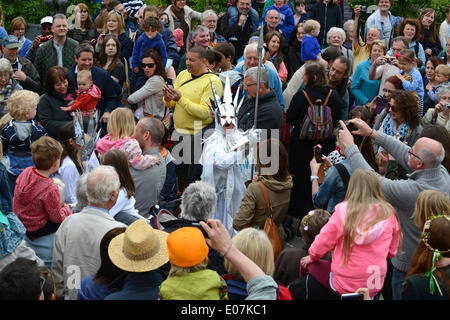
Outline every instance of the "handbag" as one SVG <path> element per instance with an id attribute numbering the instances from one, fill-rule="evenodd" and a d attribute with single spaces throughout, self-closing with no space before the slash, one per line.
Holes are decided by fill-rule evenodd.
<path id="1" fill-rule="evenodd" d="M 267 235 L 272 245 L 273 249 L 274 256 L 274 260 L 276 260 L 278 256 L 281 252 L 283 247 L 278 231 L 278 229 L 273 219 L 272 210 L 270 204 L 268 195 L 267 190 L 262 181 L 258 181 L 261 187 L 266 204 L 269 214 L 265 222 L 264 227 L 264 231 Z"/>

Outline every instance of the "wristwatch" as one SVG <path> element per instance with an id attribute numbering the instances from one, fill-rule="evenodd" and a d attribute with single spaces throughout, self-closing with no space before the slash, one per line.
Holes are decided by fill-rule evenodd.
<path id="1" fill-rule="evenodd" d="M 317 180 L 320 178 L 317 176 L 313 176 L 313 174 L 310 178 L 312 183 L 313 180 Z"/>

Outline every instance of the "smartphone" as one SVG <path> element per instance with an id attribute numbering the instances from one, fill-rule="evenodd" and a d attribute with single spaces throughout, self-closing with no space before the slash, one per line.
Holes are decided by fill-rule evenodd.
<path id="1" fill-rule="evenodd" d="M 363 294 L 359 293 L 350 293 L 348 294 L 342 294 L 341 296 L 341 300 L 363 300 Z"/>
<path id="2" fill-rule="evenodd" d="M 315 159 L 317 163 L 322 163 L 323 161 L 322 159 L 323 153 L 322 149 L 320 145 L 316 145 L 315 147 L 314 145 L 314 153 Z"/>
<path id="3" fill-rule="evenodd" d="M 382 111 L 386 106 L 388 102 L 388 99 L 380 95 L 376 97 L 376 111 L 375 109 L 376 114 L 380 114 Z"/>
<path id="4" fill-rule="evenodd" d="M 169 88 L 173 88 L 173 83 L 172 79 L 168 78 L 166 83 Z"/>

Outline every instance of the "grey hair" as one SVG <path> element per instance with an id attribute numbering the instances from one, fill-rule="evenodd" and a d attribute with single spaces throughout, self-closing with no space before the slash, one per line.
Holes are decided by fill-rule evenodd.
<path id="1" fill-rule="evenodd" d="M 216 203 L 217 199 L 215 191 L 213 187 L 209 184 L 201 181 L 197 181 L 192 183 L 184 190 L 180 206 L 181 208 L 181 212 L 180 217 L 188 220 L 192 220 L 197 221 L 202 220 L 206 221 L 211 217 L 216 207 Z"/>
<path id="2" fill-rule="evenodd" d="M 254 42 L 250 43 L 245 46 L 243 54 L 245 60 L 246 54 L 248 51 L 249 50 L 253 50 L 257 52 L 258 50 L 258 42 Z M 265 51 L 263 47 L 262 49 L 262 57 L 266 56 L 265 55 Z"/>
<path id="3" fill-rule="evenodd" d="M 348 20 L 343 24 L 343 28 L 345 30 L 343 31 L 350 32 L 353 30 L 349 27 L 352 27 L 352 25 L 354 22 L 354 20 L 352 19 Z"/>
<path id="4" fill-rule="evenodd" d="M 438 100 L 439 101 L 442 95 L 448 93 L 450 93 L 450 84 L 446 84 L 441 86 L 437 89 L 436 94 L 437 94 Z"/>
<path id="5" fill-rule="evenodd" d="M 77 58 L 77 60 L 80 56 L 82 52 L 89 52 L 93 54 L 94 57 L 95 55 L 95 51 L 93 47 L 93 46 L 87 43 L 81 43 L 75 48 L 74 53 Z"/>
<path id="6" fill-rule="evenodd" d="M 0 72 L 6 71 L 10 73 L 10 78 L 12 77 L 13 73 L 13 69 L 11 64 L 9 60 L 5 58 L 1 58 L 0 61 Z"/>
<path id="7" fill-rule="evenodd" d="M 157 144 L 159 145 L 162 141 L 164 137 L 165 133 L 165 128 L 163 124 L 160 119 L 146 117 L 141 120 L 141 126 L 144 131 L 144 132 L 148 131 L 151 137 L 152 142 L 153 144 Z"/>
<path id="8" fill-rule="evenodd" d="M 59 14 L 55 14 L 53 17 L 53 24 L 55 20 L 56 19 L 63 19 L 67 21 L 67 17 L 63 14 L 61 13 L 57 13 Z"/>
<path id="9" fill-rule="evenodd" d="M 203 25 L 199 25 L 192 31 L 191 35 L 192 37 L 196 37 L 200 32 L 205 32 L 205 31 L 209 33 L 209 29 L 205 26 Z"/>
<path id="10" fill-rule="evenodd" d="M 94 169 L 88 174 L 87 181 L 87 186 L 86 190 L 88 202 L 100 205 L 106 205 L 110 199 L 111 192 L 117 192 L 120 188 L 120 181 L 119 176 L 114 167 L 110 166 L 106 166 L 102 165 Z"/>
<path id="11" fill-rule="evenodd" d="M 422 159 L 425 168 L 435 168 L 440 166 L 445 157 L 445 151 L 443 145 L 439 142 L 438 142 L 440 146 L 441 150 L 440 154 L 438 155 L 428 149 L 424 148 L 419 151 L 418 152 L 418 156 Z"/>
<path id="12" fill-rule="evenodd" d="M 346 34 L 344 30 L 344 29 L 337 27 L 331 27 L 327 33 L 326 40 L 327 38 L 327 43 L 330 44 L 330 40 L 329 39 L 333 33 L 338 32 L 340 35 L 342 39 L 342 43 L 345 42 L 346 38 Z"/>
<path id="13" fill-rule="evenodd" d="M 265 68 L 262 65 L 260 75 L 260 83 L 263 83 L 266 88 L 269 88 L 269 71 Z M 257 79 L 258 67 L 253 67 L 245 71 L 244 78 L 248 77 L 252 77 L 256 83 Z"/>
<path id="14" fill-rule="evenodd" d="M 217 18 L 216 19 L 217 21 L 218 17 L 216 13 L 211 9 L 207 9 L 209 10 L 205 10 L 201 15 L 201 19 L 199 20 L 203 22 L 208 16 L 213 15 Z"/>
<path id="15" fill-rule="evenodd" d="M 409 42 L 407 38 L 403 36 L 398 36 L 393 39 L 392 43 L 397 42 L 403 42 L 405 49 L 408 49 L 409 47 Z"/>
<path id="16" fill-rule="evenodd" d="M 77 203 L 74 209 L 74 212 L 79 212 L 85 207 L 89 204 L 89 202 L 87 196 L 87 180 L 88 174 L 84 174 L 79 177 L 79 178 L 77 182 L 76 191 Z"/>

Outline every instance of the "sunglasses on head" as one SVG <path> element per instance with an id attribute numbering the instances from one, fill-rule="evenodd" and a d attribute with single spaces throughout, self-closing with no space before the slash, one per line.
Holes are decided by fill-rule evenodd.
<path id="1" fill-rule="evenodd" d="M 141 63 L 141 66 L 144 70 L 147 66 L 147 68 L 153 68 L 155 65 L 155 63 L 150 63 L 144 64 L 146 63 Z"/>

